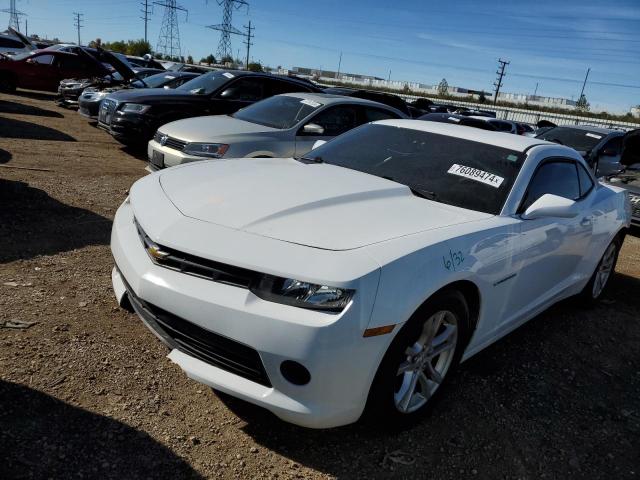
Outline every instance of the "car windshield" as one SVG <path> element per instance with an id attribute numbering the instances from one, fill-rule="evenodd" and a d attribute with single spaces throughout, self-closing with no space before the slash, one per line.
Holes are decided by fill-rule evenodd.
<path id="1" fill-rule="evenodd" d="M 501 210 L 525 157 L 523 153 L 491 145 L 423 131 L 380 124 L 367 124 L 344 134 L 307 154 L 308 160 L 340 166 L 391 180 L 408 186 L 416 195 L 454 206 L 498 215 Z"/>
<path id="2" fill-rule="evenodd" d="M 322 103 L 312 100 L 286 95 L 269 98 L 256 103 L 241 110 L 232 115 L 235 118 L 257 124 L 279 129 L 287 129 L 292 127 L 308 116 L 322 106 Z"/>
<path id="3" fill-rule="evenodd" d="M 209 95 L 234 78 L 233 73 L 217 71 L 204 74 L 189 81 L 177 88 L 177 90 L 182 90 L 201 95 Z"/>
<path id="4" fill-rule="evenodd" d="M 537 138 L 564 145 L 579 151 L 590 152 L 607 134 L 595 131 L 591 131 L 567 127 L 554 127 L 536 136 Z"/>
<path id="5" fill-rule="evenodd" d="M 152 75 L 145 77 L 143 76 L 144 80 L 144 84 L 141 80 L 134 80 L 131 84 L 139 88 L 144 88 L 145 84 L 150 88 L 158 88 L 164 86 L 168 82 L 176 78 L 176 75 L 166 74 L 168 73 L 160 73 Z"/>

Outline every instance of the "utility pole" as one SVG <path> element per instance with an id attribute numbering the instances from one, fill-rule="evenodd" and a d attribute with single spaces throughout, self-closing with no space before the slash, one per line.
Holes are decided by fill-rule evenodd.
<path id="1" fill-rule="evenodd" d="M 162 2 L 154 0 L 153 4 L 164 7 L 163 20 L 157 44 L 156 52 L 161 53 L 166 56 L 168 56 L 172 59 L 181 57 L 181 50 L 178 20 L 178 11 L 184 11 L 188 20 L 188 10 L 177 4 L 176 0 L 166 0 Z"/>
<path id="2" fill-rule="evenodd" d="M 536 82 L 536 84 L 533 96 L 535 97 L 537 94 L 537 93 L 539 82 Z"/>
<path id="3" fill-rule="evenodd" d="M 391 74 L 391 70 L 389 70 L 388 79 L 387 78 L 387 83 L 390 83 Z"/>
<path id="4" fill-rule="evenodd" d="M 245 70 L 249 70 L 250 51 L 250 47 L 253 43 L 252 44 L 251 40 L 255 35 L 252 34 L 252 26 L 251 21 L 249 21 L 247 26 L 243 27 L 247 29 L 246 40 L 243 42 L 245 43 L 247 48 L 246 55 Z"/>
<path id="5" fill-rule="evenodd" d="M 29 37 L 28 36 L 28 21 L 29 20 L 25 19 L 25 36 Z"/>
<path id="6" fill-rule="evenodd" d="M 218 57 L 219 61 L 223 58 L 232 56 L 231 42 L 230 38 L 231 34 L 239 35 L 243 35 L 243 33 L 232 25 L 232 17 L 234 8 L 238 9 L 243 6 L 249 7 L 247 0 L 218 0 L 218 4 L 223 6 L 223 20 L 221 24 L 211 25 L 206 27 L 222 32 L 220 38 L 216 54 Z"/>
<path id="7" fill-rule="evenodd" d="M 498 71 L 497 70 L 498 78 L 494 84 L 495 88 L 494 101 L 494 106 L 497 102 L 498 95 L 500 89 L 502 85 L 502 80 L 505 74 L 505 68 L 511 62 L 504 60 L 498 59 L 500 65 Z"/>
<path id="8" fill-rule="evenodd" d="M 20 24 L 19 17 L 26 14 L 17 10 L 16 5 L 16 0 L 10 0 L 10 4 L 9 9 L 0 10 L 1 12 L 9 14 L 9 27 L 14 29 L 20 32 Z"/>
<path id="9" fill-rule="evenodd" d="M 140 3 L 143 8 L 143 10 L 141 10 L 144 16 L 140 18 L 144 20 L 144 39 L 148 44 L 148 25 L 149 15 L 151 12 L 149 9 L 149 0 L 143 0 L 145 1 Z"/>
<path id="10" fill-rule="evenodd" d="M 587 81 L 590 72 L 590 68 L 589 67 L 586 73 L 579 98 L 579 99 L 582 98 Z"/>
<path id="11" fill-rule="evenodd" d="M 80 31 L 82 27 L 82 18 L 84 14 L 74 12 L 74 25 L 77 29 L 78 42 L 77 45 L 81 47 L 81 40 Z"/>
<path id="12" fill-rule="evenodd" d="M 342 59 L 342 51 L 340 52 L 338 68 L 337 73 L 336 79 L 339 80 L 340 78 L 341 63 Z"/>

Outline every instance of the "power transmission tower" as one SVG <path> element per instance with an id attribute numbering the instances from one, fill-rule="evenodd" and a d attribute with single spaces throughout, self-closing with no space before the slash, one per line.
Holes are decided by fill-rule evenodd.
<path id="1" fill-rule="evenodd" d="M 151 12 L 149 9 L 149 0 L 144 0 L 144 1 L 140 3 L 143 8 L 141 11 L 144 16 L 140 18 L 144 20 L 144 38 L 145 42 L 148 42 L 148 38 L 147 34 L 148 30 L 148 25 L 149 15 Z"/>
<path id="2" fill-rule="evenodd" d="M 232 16 L 234 8 L 238 9 L 243 6 L 249 7 L 247 0 L 218 0 L 218 4 L 223 6 L 223 20 L 221 24 L 211 25 L 207 27 L 215 30 L 219 30 L 221 34 L 216 54 L 218 57 L 219 61 L 225 57 L 231 56 L 232 52 L 230 34 L 243 35 L 243 33 L 232 25 Z"/>
<path id="3" fill-rule="evenodd" d="M 177 4 L 176 0 L 166 0 L 163 2 L 152 2 L 156 5 L 163 6 L 164 10 L 163 20 L 157 45 L 156 51 L 172 58 L 181 57 L 181 51 L 178 21 L 178 11 L 184 11 L 188 20 L 188 10 Z"/>
<path id="4" fill-rule="evenodd" d="M 499 69 L 496 73 L 498 74 L 498 78 L 494 84 L 495 88 L 494 101 L 494 105 L 496 104 L 500 88 L 502 87 L 502 80 L 505 74 L 505 68 L 510 62 L 505 60 L 499 59 L 499 65 L 500 63 Z"/>
<path id="5" fill-rule="evenodd" d="M 9 14 L 9 22 L 8 26 L 20 32 L 20 22 L 19 17 L 25 14 L 17 9 L 16 4 L 16 0 L 10 0 L 10 5 L 8 9 L 0 10 L 3 12 Z"/>
<path id="6" fill-rule="evenodd" d="M 582 87 L 580 95 L 580 97 L 578 98 L 582 98 L 587 81 L 590 72 L 590 68 L 588 68 Z"/>
<path id="7" fill-rule="evenodd" d="M 77 29 L 78 42 L 77 43 L 78 46 L 81 46 L 81 40 L 80 31 L 82 27 L 82 19 L 81 17 L 85 14 L 74 12 L 74 25 Z"/>
<path id="8" fill-rule="evenodd" d="M 247 48 L 246 55 L 245 70 L 249 70 L 250 46 L 254 44 L 250 41 L 255 35 L 252 34 L 252 25 L 250 20 L 247 25 L 249 26 L 245 26 L 243 27 L 247 29 L 246 40 L 243 42 L 246 44 Z"/>

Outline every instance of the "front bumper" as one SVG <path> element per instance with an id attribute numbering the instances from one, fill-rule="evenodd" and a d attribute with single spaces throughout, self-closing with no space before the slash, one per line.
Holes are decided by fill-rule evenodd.
<path id="1" fill-rule="evenodd" d="M 248 290 L 191 276 L 156 265 L 150 260 L 141 243 L 134 223 L 131 205 L 125 203 L 117 212 L 113 227 L 111 246 L 116 265 L 112 273 L 113 289 L 120 303 L 129 290 L 133 297 L 175 315 L 196 326 L 250 347 L 258 352 L 269 381 L 268 386 L 196 358 L 183 348 L 168 341 L 143 312 L 137 311 L 151 330 L 172 348 L 169 358 L 181 367 L 190 378 L 237 397 L 266 408 L 284 420 L 306 427 L 325 428 L 352 423 L 359 418 L 364 408 L 373 377 L 391 339 L 391 335 L 363 338 L 362 333 L 368 322 L 370 307 L 358 305 L 358 294 L 343 313 L 334 315 L 282 305 L 262 300 Z M 311 374 L 311 381 L 304 386 L 295 385 L 286 380 L 280 371 L 280 364 L 286 360 L 294 360 L 305 366 Z M 362 295 L 370 301 L 371 295 Z"/>
<path id="2" fill-rule="evenodd" d="M 206 160 L 212 160 L 211 158 L 191 156 L 181 151 L 165 146 L 160 145 L 155 139 L 149 141 L 147 149 L 148 158 L 150 163 L 149 168 L 154 171 L 160 169 L 178 165 L 185 163 Z M 162 154 L 164 161 L 164 166 L 156 165 L 152 162 L 153 152 L 154 150 Z"/>

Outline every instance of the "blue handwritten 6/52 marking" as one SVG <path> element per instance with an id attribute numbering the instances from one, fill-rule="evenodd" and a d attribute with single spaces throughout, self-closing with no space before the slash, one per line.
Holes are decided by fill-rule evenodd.
<path id="1" fill-rule="evenodd" d="M 450 248 L 448 256 L 444 255 L 442 256 L 444 266 L 447 270 L 452 271 L 450 270 L 456 271 L 457 267 L 459 267 L 463 263 L 465 259 L 461 251 L 452 251 Z"/>

